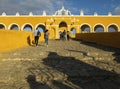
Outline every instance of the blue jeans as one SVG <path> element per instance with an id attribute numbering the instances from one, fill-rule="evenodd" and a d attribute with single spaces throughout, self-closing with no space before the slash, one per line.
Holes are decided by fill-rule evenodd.
<path id="1" fill-rule="evenodd" d="M 34 40 L 35 38 L 35 43 L 37 47 L 38 44 L 39 36 L 35 36 Z"/>
<path id="2" fill-rule="evenodd" d="M 48 44 L 48 37 L 45 37 L 45 42 L 47 46 Z"/>

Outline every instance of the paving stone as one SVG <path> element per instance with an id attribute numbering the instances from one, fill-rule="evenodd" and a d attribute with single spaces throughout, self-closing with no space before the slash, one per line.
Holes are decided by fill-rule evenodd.
<path id="1" fill-rule="evenodd" d="M 120 50 L 115 48 L 108 47 L 86 42 L 82 43 L 83 42 L 73 40 L 67 41 L 62 41 L 50 40 L 49 42 L 49 46 L 47 47 L 44 46 L 43 43 L 39 43 L 38 47 L 30 46 L 23 48 L 18 49 L 16 50 L 12 50 L 8 52 L 0 53 L 0 88 L 3 89 L 35 89 L 33 88 L 40 89 L 120 89 L 120 67 L 119 56 Z"/>

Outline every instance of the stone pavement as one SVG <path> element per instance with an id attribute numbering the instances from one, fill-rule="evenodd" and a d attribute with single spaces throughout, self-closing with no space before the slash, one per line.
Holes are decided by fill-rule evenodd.
<path id="1" fill-rule="evenodd" d="M 66 41 L 55 40 L 51 40 L 49 41 L 49 45 L 47 48 L 43 43 L 39 43 L 39 47 L 35 47 L 34 45 L 3 53 L 0 53 L 0 89 L 120 89 L 120 49 L 113 48 L 99 45 L 92 43 L 74 40 Z"/>

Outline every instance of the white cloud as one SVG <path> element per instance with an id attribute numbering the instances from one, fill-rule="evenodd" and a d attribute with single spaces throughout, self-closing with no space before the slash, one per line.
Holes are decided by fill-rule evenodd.
<path id="1" fill-rule="evenodd" d="M 42 14 L 42 11 L 45 10 L 47 14 L 51 14 L 56 13 L 54 12 L 60 8 L 58 7 L 61 7 L 64 1 L 62 0 L 57 1 L 59 0 L 0 0 L 0 15 L 2 12 L 6 12 L 8 14 L 12 14 L 12 15 L 16 13 L 17 12 L 19 12 L 21 14 L 28 14 L 29 12 L 33 12 L 33 14 Z"/>
<path id="2" fill-rule="evenodd" d="M 116 7 L 114 11 L 114 12 L 116 15 L 120 15 L 120 5 Z"/>

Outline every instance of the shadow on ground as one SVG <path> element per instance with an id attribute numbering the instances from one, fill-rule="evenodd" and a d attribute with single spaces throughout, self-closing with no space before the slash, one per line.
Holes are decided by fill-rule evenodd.
<path id="1" fill-rule="evenodd" d="M 26 79 L 29 84 L 30 88 L 31 89 L 51 89 L 46 85 L 36 81 L 36 76 L 34 75 L 28 75 L 28 77 Z"/>
<path id="2" fill-rule="evenodd" d="M 105 50 L 103 51 L 113 52 L 114 54 L 112 55 L 116 58 L 114 60 L 119 63 L 120 63 L 120 48 L 116 48 L 108 46 L 100 45 L 93 42 L 89 42 L 85 41 L 75 40 L 77 41 L 81 42 L 79 43 L 82 44 L 94 47 L 100 49 Z"/>
<path id="3" fill-rule="evenodd" d="M 62 82 L 60 83 L 59 81 L 55 81 L 56 86 L 57 86 L 61 89 L 120 89 L 120 81 L 118 80 L 119 81 L 115 80 L 120 78 L 120 77 L 118 77 L 119 75 L 117 73 L 104 70 L 98 68 L 83 62 L 74 58 L 75 57 L 70 57 L 60 56 L 56 53 L 54 52 L 50 52 L 47 58 L 43 59 L 43 63 L 48 66 L 53 68 L 67 75 L 68 77 L 67 82 Z M 70 88 L 60 88 L 63 86 L 67 86 Z"/>

